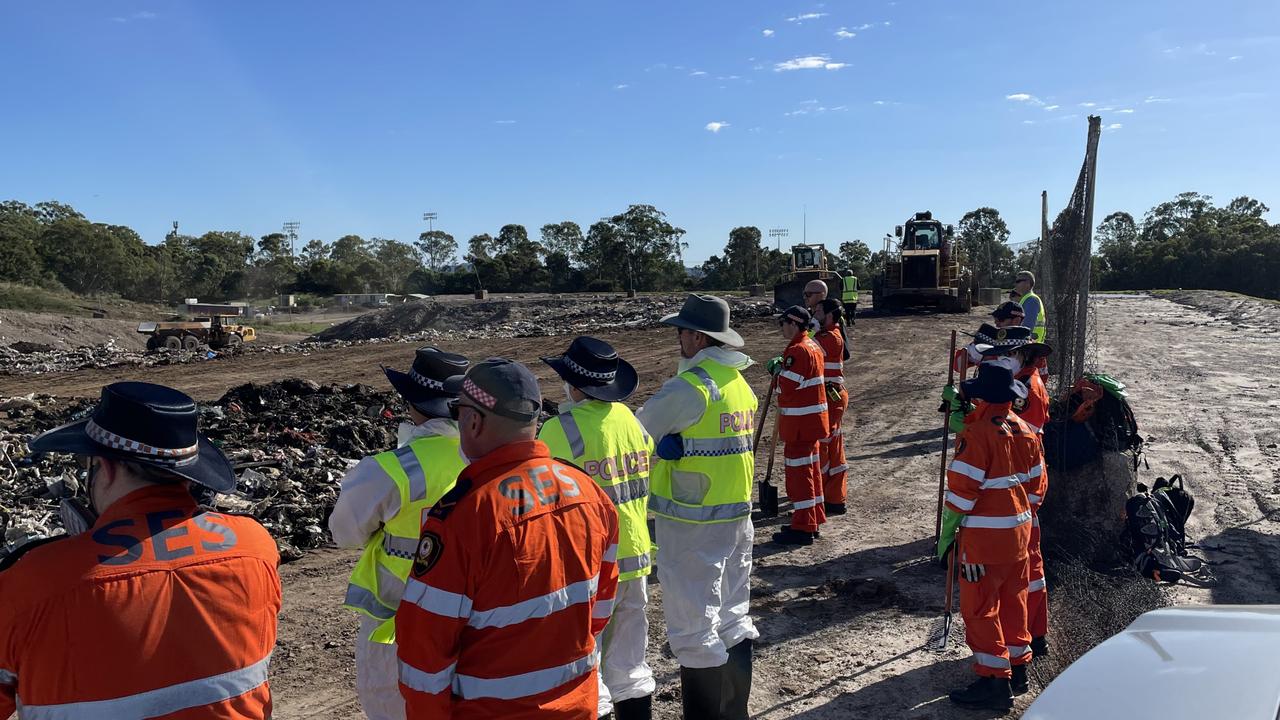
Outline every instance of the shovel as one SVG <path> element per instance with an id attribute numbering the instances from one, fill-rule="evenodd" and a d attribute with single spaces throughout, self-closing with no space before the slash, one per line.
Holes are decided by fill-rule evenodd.
<path id="1" fill-rule="evenodd" d="M 935 624 L 926 643 L 927 649 L 934 652 L 945 652 L 948 646 L 952 622 L 952 610 L 954 586 L 954 581 L 956 573 L 955 558 L 958 551 L 953 546 L 948 555 L 947 575 L 945 584 L 946 594 L 944 605 L 944 612 L 940 626 Z"/>
<path id="2" fill-rule="evenodd" d="M 765 474 L 759 485 L 759 499 L 761 516 L 766 518 L 777 517 L 779 512 L 778 490 L 770 481 L 774 464 L 774 459 L 778 435 L 775 415 L 775 427 L 771 441 Z M 758 446 L 768 414 L 773 394 L 776 387 L 776 378 L 771 381 L 767 394 L 764 407 L 756 432 L 754 448 Z"/>

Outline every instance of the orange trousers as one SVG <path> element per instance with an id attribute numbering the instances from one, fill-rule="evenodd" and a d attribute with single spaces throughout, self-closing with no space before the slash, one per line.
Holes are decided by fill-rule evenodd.
<path id="1" fill-rule="evenodd" d="M 821 499 L 822 491 L 822 479 L 820 471 L 819 441 L 784 442 L 785 483 L 787 495 L 793 506 L 791 527 L 797 531 L 816 532 L 821 523 L 825 522 L 825 510 Z"/>
<path id="2" fill-rule="evenodd" d="M 1029 548 L 1029 580 L 1027 602 L 1028 627 L 1031 638 L 1043 637 L 1047 634 L 1048 624 L 1048 607 L 1047 590 L 1045 582 L 1044 565 L 1040 542 L 1041 536 L 1040 522 L 1037 514 L 1033 514 L 1033 523 Z"/>
<path id="3" fill-rule="evenodd" d="M 832 435 L 820 441 L 821 465 L 820 470 L 823 477 L 823 498 L 826 503 L 842 504 L 846 503 L 847 486 L 846 482 L 847 470 L 843 428 L 841 424 L 848 405 L 848 395 L 846 390 L 840 403 L 828 403 L 828 416 Z"/>
<path id="4" fill-rule="evenodd" d="M 1018 563 L 985 565 L 985 575 L 974 584 L 960 577 L 960 610 L 966 629 L 966 642 L 973 653 L 975 670 L 978 676 L 1011 678 L 1011 666 L 1025 664 L 1031 660 L 1030 644 L 1031 638 L 1027 628 L 1027 587 L 1029 580 L 1029 563 L 1024 560 Z"/>

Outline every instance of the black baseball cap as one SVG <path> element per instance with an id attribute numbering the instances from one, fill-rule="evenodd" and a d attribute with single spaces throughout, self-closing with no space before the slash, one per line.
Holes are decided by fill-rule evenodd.
<path id="1" fill-rule="evenodd" d="M 1011 319 L 1016 316 L 1021 317 L 1025 315 L 1024 309 L 1019 303 L 1012 301 L 1006 301 L 998 307 L 992 313 L 992 317 L 998 320 L 1006 320 Z"/>
<path id="2" fill-rule="evenodd" d="M 459 399 L 471 402 L 484 412 L 488 412 L 517 421 L 531 421 L 538 417 L 541 407 L 541 394 L 536 378 L 526 366 L 508 359 L 494 357 L 473 365 L 466 374 L 450 377 L 445 383 L 446 392 L 459 393 Z"/>

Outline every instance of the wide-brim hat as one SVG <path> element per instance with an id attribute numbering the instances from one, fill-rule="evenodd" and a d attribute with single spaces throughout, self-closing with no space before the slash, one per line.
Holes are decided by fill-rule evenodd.
<path id="1" fill-rule="evenodd" d="M 664 324 L 704 333 L 710 337 L 731 347 L 742 347 L 744 342 L 741 336 L 730 327 L 730 311 L 728 303 L 721 298 L 711 295 L 689 294 L 679 313 L 666 315 L 659 320 Z"/>
<path id="2" fill-rule="evenodd" d="M 1006 355 L 1026 345 L 1031 342 L 1031 329 L 1023 326 L 1014 326 L 999 328 L 984 322 L 973 336 L 977 345 L 987 345 L 986 349 L 979 351 L 983 356 L 1000 355 Z"/>
<path id="3" fill-rule="evenodd" d="M 407 373 L 384 366 L 383 370 L 392 386 L 402 398 L 420 412 L 429 417 L 450 418 L 449 400 L 457 396 L 445 389 L 445 381 L 452 376 L 464 374 L 470 363 L 464 356 L 443 351 L 433 346 L 428 346 L 416 350 L 413 364 Z"/>
<path id="4" fill-rule="evenodd" d="M 32 453 L 63 453 L 128 461 L 157 467 L 218 492 L 228 492 L 236 487 L 236 478 L 230 462 L 219 448 L 197 430 L 197 406 L 192 398 L 173 388 L 144 382 L 118 382 L 102 388 L 100 401 L 89 418 L 66 424 L 35 437 L 28 444 Z"/>
<path id="5" fill-rule="evenodd" d="M 977 377 L 961 382 L 961 393 L 968 400 L 981 400 L 991 403 L 1005 403 L 1026 398 L 1028 392 L 1026 386 L 1014 378 L 1014 362 L 1006 357 L 979 364 Z"/>
<path id="6" fill-rule="evenodd" d="M 624 400 L 633 394 L 638 384 L 638 374 L 632 365 L 619 357 L 613 347 L 606 342 L 589 336 L 580 336 L 573 340 L 566 352 L 560 355 L 541 357 L 564 381 L 589 397 L 602 401 L 615 402 Z"/>

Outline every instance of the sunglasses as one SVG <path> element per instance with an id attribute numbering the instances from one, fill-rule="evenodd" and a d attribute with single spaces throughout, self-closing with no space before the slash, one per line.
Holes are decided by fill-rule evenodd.
<path id="1" fill-rule="evenodd" d="M 473 404 L 463 402 L 459 399 L 454 399 L 447 402 L 449 409 L 451 418 L 456 421 L 460 419 L 460 408 L 466 407 L 483 416 L 486 414 L 484 410 Z"/>
<path id="2" fill-rule="evenodd" d="M 819 291 L 807 291 L 803 293 L 804 296 L 817 295 L 823 294 Z"/>

